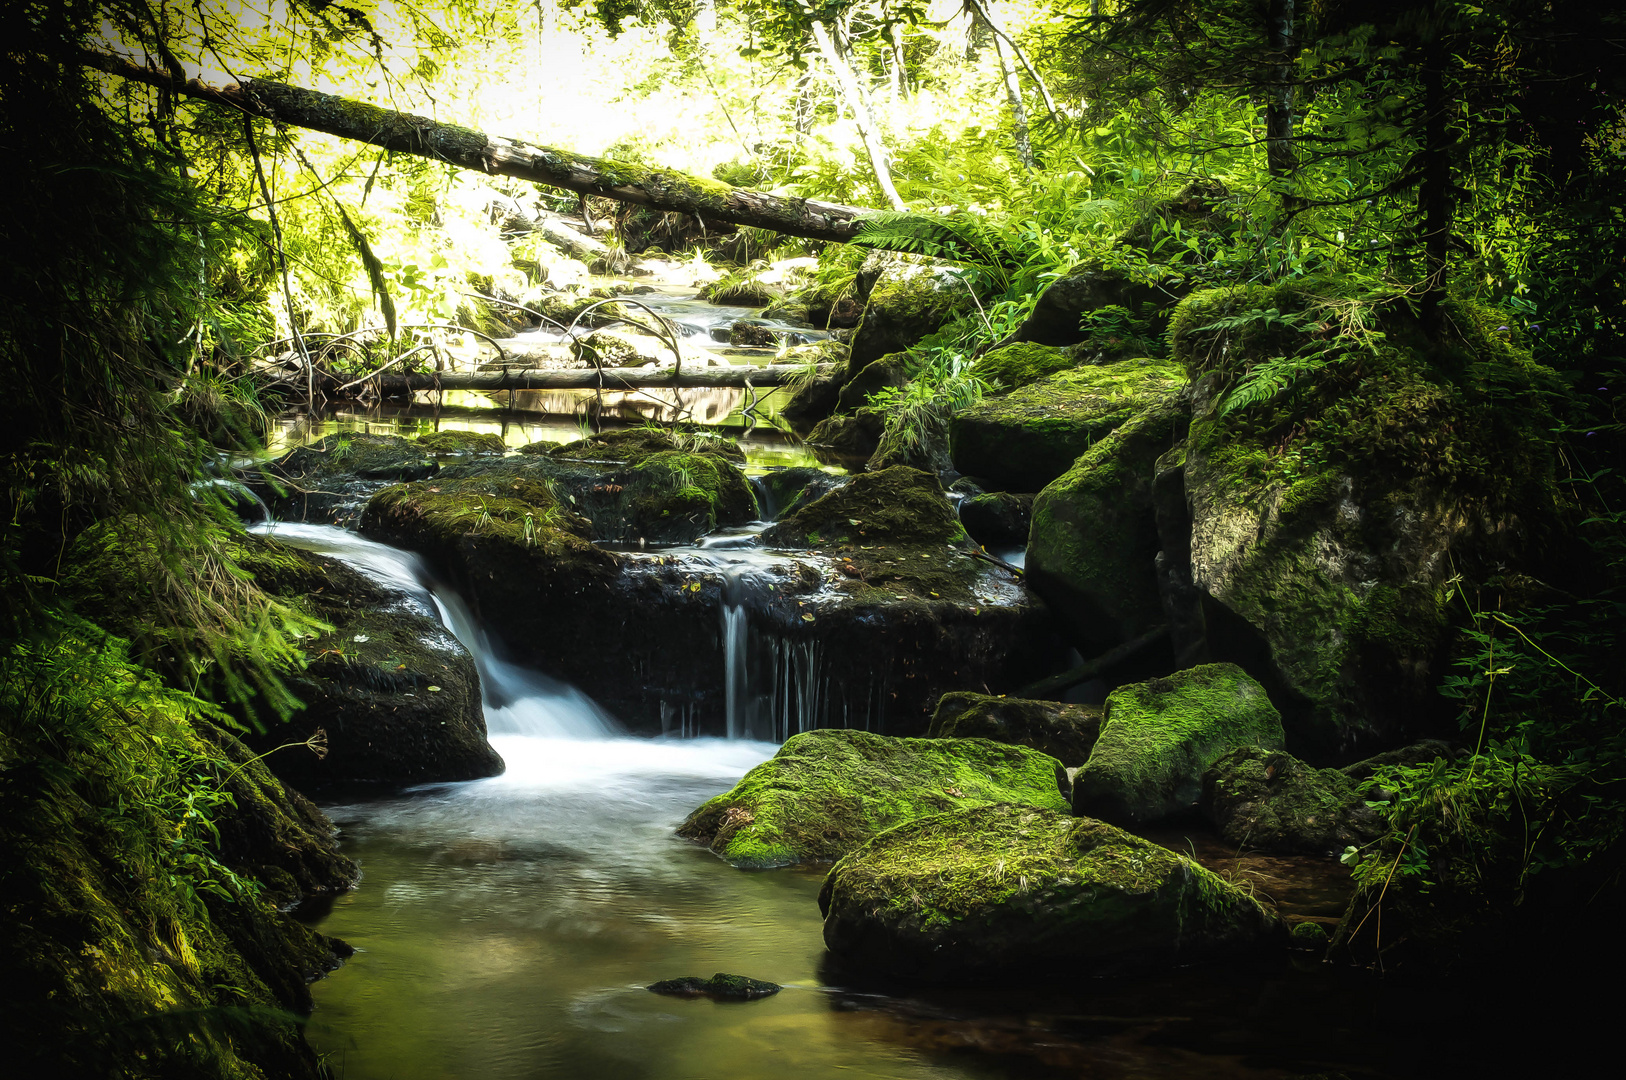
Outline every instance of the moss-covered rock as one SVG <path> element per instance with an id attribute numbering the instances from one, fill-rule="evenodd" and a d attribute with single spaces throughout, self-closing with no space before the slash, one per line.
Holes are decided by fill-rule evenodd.
<path id="1" fill-rule="evenodd" d="M 1061 788 L 1066 776 L 1057 760 L 1031 749 L 975 739 L 897 739 L 854 730 L 818 730 L 795 736 L 771 759 L 753 768 L 734 788 L 702 805 L 679 827 L 678 834 L 705 844 L 736 867 L 760 868 L 837 859 L 879 833 L 900 823 L 960 806 L 1005 802 L 1057 810 L 1066 807 Z"/>
<path id="2" fill-rule="evenodd" d="M 856 361 L 849 361 L 846 380 L 838 396 L 838 407 L 844 412 L 854 412 L 870 404 L 873 397 L 883 390 L 900 389 L 908 383 L 916 367 L 915 363 L 907 353 L 890 353 L 875 359 L 860 367 Z"/>
<path id="3" fill-rule="evenodd" d="M 416 443 L 433 454 L 503 454 L 507 449 L 500 435 L 489 432 L 476 432 L 448 429 L 418 436 Z M 400 479 L 416 479 L 420 477 L 400 477 Z"/>
<path id="4" fill-rule="evenodd" d="M 342 433 L 294 449 L 265 468 L 270 484 L 255 477 L 250 484 L 280 520 L 351 524 L 368 497 L 387 484 L 426 478 L 435 474 L 441 466 L 430 449 L 416 441 L 394 436 Z"/>
<path id="5" fill-rule="evenodd" d="M 856 373 L 881 356 L 906 350 L 959 315 L 976 311 L 976 301 L 961 273 L 952 265 L 920 256 L 878 251 L 871 253 L 858 275 L 859 292 L 865 296 L 864 313 L 852 340 L 852 370 Z"/>
<path id="6" fill-rule="evenodd" d="M 963 539 L 964 533 L 937 478 L 920 470 L 900 466 L 858 476 L 849 483 L 792 512 L 763 533 L 763 542 L 776 547 L 804 547 L 850 543 L 944 543 Z"/>
<path id="7" fill-rule="evenodd" d="M 1541 558 L 1559 504 L 1547 390 L 1555 384 L 1495 313 L 1464 300 L 1447 302 L 1448 333 L 1432 342 L 1406 308 L 1354 295 L 1340 282 L 1312 281 L 1192 294 L 1177 310 L 1169 332 L 1177 357 L 1197 375 L 1184 479 L 1191 515 L 1191 578 L 1226 631 L 1210 635 L 1211 655 L 1249 665 L 1294 712 L 1294 735 L 1306 752 L 1330 756 L 1393 744 L 1426 732 L 1443 708 L 1435 690 L 1449 636 L 1449 600 L 1457 574 L 1469 585 Z M 1235 388 L 1262 380 L 1260 364 L 1302 358 L 1290 389 L 1243 405 Z M 1343 350 L 1327 361 L 1324 325 L 1342 310 L 1361 310 L 1382 339 L 1338 339 Z"/>
<path id="8" fill-rule="evenodd" d="M 833 866 L 820 893 L 826 945 L 838 958 L 856 968 L 911 980 L 966 981 L 1009 979 L 1052 981 L 1258 953 L 1280 947 L 1286 937 L 1278 920 L 1246 893 L 1180 855 L 1100 822 L 1036 807 L 998 804 L 966 808 L 908 821 L 876 837 Z"/>
<path id="9" fill-rule="evenodd" d="M 744 453 L 733 439 L 705 430 L 688 430 L 651 427 L 638 427 L 612 430 L 560 445 L 539 442 L 521 449 L 526 453 L 546 453 L 553 457 L 601 462 L 637 464 L 654 454 L 676 451 L 717 457 L 739 464 L 745 461 Z"/>
<path id="10" fill-rule="evenodd" d="M 940 476 L 953 469 L 949 449 L 949 438 L 951 411 L 945 406 L 930 405 L 922 407 L 895 408 L 887 414 L 885 429 L 867 466 L 873 472 L 897 466 L 906 466 Z"/>
<path id="11" fill-rule="evenodd" d="M 942 696 L 927 732 L 928 737 L 955 738 L 981 738 L 1034 748 L 1055 758 L 1070 767 L 1080 766 L 1088 760 L 1098 738 L 1104 712 L 1100 707 L 992 696 L 970 692 L 955 692 Z"/>
<path id="12" fill-rule="evenodd" d="M 694 976 L 659 981 L 645 988 L 651 992 L 668 996 L 687 997 L 706 997 L 714 1000 L 733 1001 L 755 1000 L 778 993 L 783 987 L 773 983 L 725 973 L 717 973 L 707 981 Z"/>
<path id="13" fill-rule="evenodd" d="M 1077 458 L 1110 432 L 1134 417 L 1170 400 L 1185 384 L 1185 375 L 1176 364 L 1143 359 L 1075 369 L 1045 378 L 1009 394 L 988 399 L 955 415 L 951 436 L 954 468 L 1010 491 L 1038 491 L 1068 470 Z"/>
<path id="14" fill-rule="evenodd" d="M 986 547 L 1026 546 L 1029 541 L 1031 518 L 1035 497 L 1031 494 L 1014 494 L 1006 492 L 973 494 L 962 500 L 959 506 L 959 517 L 968 534 L 978 543 Z"/>
<path id="15" fill-rule="evenodd" d="M 831 464 L 861 465 L 875 452 L 884 429 L 884 420 L 872 411 L 855 415 L 839 414 L 830 416 L 819 422 L 807 435 L 806 441 L 822 462 L 829 456 Z"/>
<path id="16" fill-rule="evenodd" d="M 1386 827 L 1383 819 L 1357 792 L 1357 783 L 1336 769 L 1317 770 L 1282 751 L 1272 751 L 1257 747 L 1241 747 L 1219 758 L 1203 775 L 1201 809 L 1227 843 L 1240 849 L 1281 854 L 1335 854 L 1350 845 L 1363 845 L 1379 837 Z"/>
<path id="17" fill-rule="evenodd" d="M 1094 655 L 1135 638 L 1164 620 L 1155 565 L 1160 545 L 1153 493 L 1158 457 L 1185 437 L 1188 420 L 1184 403 L 1177 397 L 1165 398 L 1101 439 L 1034 499 L 1026 566 L 1029 583 L 1066 622 L 1071 639 L 1084 655 Z"/>
<path id="18" fill-rule="evenodd" d="M 757 482 L 761 495 L 763 519 L 772 521 L 789 514 L 848 482 L 847 478 L 808 465 L 771 470 L 758 477 Z"/>
<path id="19" fill-rule="evenodd" d="M 1078 359 L 1062 349 L 1044 345 L 1022 342 L 995 348 L 976 360 L 971 369 L 972 373 L 1003 390 L 1014 390 L 1047 377 L 1078 366 Z"/>
<path id="20" fill-rule="evenodd" d="M 1156 821 L 1189 811 L 1199 802 L 1205 770 L 1222 755 L 1241 746 L 1281 750 L 1284 740 L 1280 716 L 1262 687 L 1233 664 L 1212 664 L 1190 669 L 1168 677 L 1116 688 L 1107 698 L 1101 732 L 1091 755 L 1074 779 L 1073 806 L 1075 813 L 1128 824 Z"/>

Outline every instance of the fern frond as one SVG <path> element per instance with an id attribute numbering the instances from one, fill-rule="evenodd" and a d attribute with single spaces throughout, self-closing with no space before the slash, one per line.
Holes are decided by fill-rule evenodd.
<path id="1" fill-rule="evenodd" d="M 852 243 L 863 247 L 922 255 L 943 260 L 979 266 L 998 271 L 1005 271 L 1021 266 L 1021 259 L 977 216 L 960 212 L 948 215 L 930 215 L 905 211 L 895 212 L 887 211 L 867 216 Z"/>

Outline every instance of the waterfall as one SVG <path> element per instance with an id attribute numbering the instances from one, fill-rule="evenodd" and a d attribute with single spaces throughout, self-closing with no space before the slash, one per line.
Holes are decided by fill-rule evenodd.
<path id="1" fill-rule="evenodd" d="M 425 613 L 433 612 L 473 657 L 479 676 L 488 735 L 520 735 L 581 740 L 606 738 L 621 733 L 619 724 L 587 695 L 563 682 L 507 661 L 456 591 L 435 585 L 427 563 L 419 555 L 371 541 L 334 526 L 273 522 L 252 526 L 249 531 L 306 550 L 336 558 L 389 588 L 405 593 Z"/>

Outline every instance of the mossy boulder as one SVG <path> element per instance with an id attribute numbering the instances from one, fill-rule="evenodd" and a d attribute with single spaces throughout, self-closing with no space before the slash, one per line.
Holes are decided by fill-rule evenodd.
<path id="1" fill-rule="evenodd" d="M 795 510 L 763 533 L 764 544 L 783 547 L 811 547 L 853 543 L 945 543 L 961 540 L 965 535 L 936 476 L 903 465 L 855 477 L 851 482 Z"/>
<path id="2" fill-rule="evenodd" d="M 1034 499 L 1026 566 L 1029 584 L 1065 620 L 1071 640 L 1084 655 L 1095 655 L 1135 638 L 1164 621 L 1155 563 L 1161 546 L 1153 490 L 1158 458 L 1184 438 L 1189 421 L 1183 400 L 1167 397 L 1102 438 Z"/>
<path id="3" fill-rule="evenodd" d="M 261 587 L 333 627 L 305 645 L 306 667 L 287 676 L 287 686 L 306 706 L 283 724 L 246 739 L 258 751 L 316 738 L 326 747 L 322 757 L 300 748 L 279 751 L 267 760 L 279 777 L 305 788 L 354 781 L 396 784 L 467 780 L 500 774 L 504 763 L 487 742 L 479 679 L 473 659 L 430 611 L 421 609 L 413 598 L 380 585 L 340 561 L 264 539 L 248 537 L 240 561 Z"/>
<path id="4" fill-rule="evenodd" d="M 1261 686 L 1234 664 L 1214 664 L 1192 668 L 1169 677 L 1118 687 L 1107 697 L 1100 734 L 1090 758 L 1074 778 L 1073 812 L 1125 824 L 1152 822 L 1184 813 L 1198 805 L 1205 771 L 1224 754 L 1242 746 L 1281 750 L 1284 740 L 1280 715 Z"/>
<path id="5" fill-rule="evenodd" d="M 924 408 L 894 411 L 888 416 L 885 429 L 867 466 L 869 470 L 878 471 L 902 465 L 940 476 L 953 469 L 949 449 L 950 410 L 946 407 L 932 406 Z"/>
<path id="6" fill-rule="evenodd" d="M 848 345 L 833 339 L 826 339 L 784 350 L 776 362 L 782 364 L 825 364 L 836 365 L 828 373 L 795 382 L 783 391 L 784 396 L 778 408 L 780 415 L 798 424 L 812 423 L 824 418 L 836 409 L 841 389 L 847 378 Z"/>
<path id="7" fill-rule="evenodd" d="M 1068 470 L 1077 458 L 1108 434 L 1135 416 L 1167 402 L 1186 384 L 1185 374 L 1178 366 L 1164 361 L 1141 359 L 1069 370 L 1040 380 L 1007 395 L 990 398 L 955 415 L 952 425 L 951 442 L 954 467 L 963 474 L 976 476 L 1004 490 L 1027 492 L 1040 490 Z"/>
<path id="8" fill-rule="evenodd" d="M 266 468 L 269 483 L 256 477 L 249 484 L 267 503 L 277 519 L 351 525 L 370 494 L 391 483 L 424 479 L 437 473 L 441 465 L 430 448 L 407 438 L 342 432 L 292 450 Z"/>
<path id="9" fill-rule="evenodd" d="M 852 730 L 820 730 L 800 734 L 787 741 L 774 758 L 753 768 L 733 789 L 702 804 L 679 828 L 679 835 L 701 842 L 736 867 L 760 868 L 837 859 L 884 830 L 903 822 L 962 806 L 1001 802 L 1058 810 L 1064 808 L 1065 774 L 1057 760 L 1034 750 L 977 739 L 898 739 Z"/>
<path id="10" fill-rule="evenodd" d="M 774 995 L 783 988 L 778 984 L 727 973 L 717 973 L 706 981 L 694 976 L 659 981 L 646 987 L 650 992 L 664 995 L 689 998 L 702 997 L 723 1001 L 740 1001 L 755 1000 Z"/>
<path id="11" fill-rule="evenodd" d="M 1196 376 L 1183 482 L 1190 511 L 1190 573 L 1208 614 L 1210 655 L 1248 665 L 1289 711 L 1299 753 L 1345 757 L 1413 739 L 1449 721 L 1436 688 L 1450 640 L 1450 597 L 1513 567 L 1540 571 L 1560 520 L 1550 392 L 1557 386 L 1553 372 L 1534 363 L 1507 319 L 1466 299 L 1446 301 L 1446 334 L 1431 339 L 1407 308 L 1353 295 L 1342 282 L 1306 280 L 1277 286 L 1195 293 L 1177 309 L 1169 331 L 1176 355 Z M 1336 363 L 1319 364 L 1325 330 L 1341 305 L 1360 312 L 1383 337 L 1348 340 Z M 1262 365 L 1306 357 L 1289 393 L 1238 399 Z"/>
<path id="12" fill-rule="evenodd" d="M 848 482 L 846 477 L 836 475 L 814 467 L 800 466 L 773 470 L 756 477 L 762 504 L 761 509 L 765 520 L 772 521 L 789 514 Z"/>
<path id="13" fill-rule="evenodd" d="M 1219 758 L 1203 775 L 1201 805 L 1203 813 L 1229 845 L 1245 850 L 1286 854 L 1336 854 L 1349 845 L 1366 845 L 1385 832 L 1386 822 L 1357 791 L 1357 783 L 1337 769 L 1315 769 L 1285 752 L 1243 746 Z"/>
<path id="14" fill-rule="evenodd" d="M 1102 709 L 1098 706 L 1080 705 L 992 696 L 970 692 L 954 692 L 941 697 L 927 732 L 928 737 L 953 738 L 981 738 L 1034 748 L 1057 759 L 1069 767 L 1080 766 L 1088 760 L 1098 738 L 1102 720 Z"/>
<path id="15" fill-rule="evenodd" d="M 986 547 L 1026 546 L 1029 542 L 1031 519 L 1035 496 L 1031 494 L 1016 494 L 1005 492 L 992 492 L 968 496 L 959 503 L 959 517 L 968 534 L 978 543 Z"/>
<path id="16" fill-rule="evenodd" d="M 995 348 L 976 360 L 971 369 L 972 373 L 1003 390 L 1014 390 L 1047 377 L 1078 366 L 1078 359 L 1062 349 L 1045 345 L 1023 342 Z"/>
<path id="17" fill-rule="evenodd" d="M 872 253 L 858 273 L 857 285 L 866 305 L 851 344 L 852 371 L 857 372 L 882 356 L 906 350 L 959 315 L 976 311 L 976 300 L 960 271 L 950 264 L 914 255 L 877 251 Z"/>
<path id="18" fill-rule="evenodd" d="M 908 980 L 962 982 L 1012 980 L 1050 982 L 1257 954 L 1282 947 L 1286 935 L 1279 921 L 1248 894 L 1179 854 L 1103 823 L 1033 806 L 997 804 L 970 807 L 908 821 L 884 832 L 834 865 L 819 895 L 826 945 L 838 959 L 856 969 Z"/>
<path id="19" fill-rule="evenodd" d="M 448 429 L 418 436 L 416 442 L 431 453 L 452 455 L 465 454 L 501 454 L 506 452 L 506 446 L 499 434 L 488 432 L 477 432 Z M 420 477 L 399 477 L 399 479 L 416 479 Z"/>
<path id="20" fill-rule="evenodd" d="M 883 390 L 900 389 L 907 385 L 916 365 L 907 353 L 888 353 L 860 367 L 855 360 L 849 362 L 846 380 L 838 394 L 838 408 L 845 412 L 854 412 L 870 404 L 872 399 Z"/>
<path id="21" fill-rule="evenodd" d="M 745 461 L 744 453 L 734 440 L 705 430 L 685 430 L 650 427 L 610 430 L 564 444 L 536 443 L 521 449 L 526 453 L 543 453 L 559 458 L 637 464 L 654 454 L 677 451 L 717 457 L 739 464 Z"/>
<path id="22" fill-rule="evenodd" d="M 860 466 L 875 452 L 884 429 L 884 420 L 873 412 L 864 412 L 856 415 L 840 414 L 829 416 L 815 425 L 805 440 L 822 462 L 831 459 L 828 463 Z"/>

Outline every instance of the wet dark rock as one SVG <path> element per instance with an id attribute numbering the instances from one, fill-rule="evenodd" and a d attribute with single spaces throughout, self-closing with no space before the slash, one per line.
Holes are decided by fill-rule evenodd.
<path id="1" fill-rule="evenodd" d="M 1280 921 L 1245 892 L 1176 853 L 1098 821 L 1032 807 L 994 803 L 901 823 L 841 860 L 831 869 L 819 896 L 827 948 L 854 969 L 903 979 L 936 982 L 1053 981 L 1264 953 L 1282 947 L 1286 935 Z"/>
<path id="2" fill-rule="evenodd" d="M 926 733 L 930 737 L 955 738 L 978 738 L 1031 747 L 1050 755 L 1069 767 L 1082 765 L 1087 761 L 1099 736 L 1103 712 L 1102 707 L 1000 697 L 964 691 L 943 695 Z"/>
<path id="3" fill-rule="evenodd" d="M 1316 770 L 1283 751 L 1245 746 L 1222 756 L 1203 775 L 1201 808 L 1228 844 L 1244 849 L 1283 854 L 1335 854 L 1350 845 L 1362 846 L 1382 835 L 1386 821 L 1357 793 L 1357 782 L 1336 769 Z"/>
<path id="4" fill-rule="evenodd" d="M 1010 394 L 989 398 L 955 415 L 952 428 L 953 464 L 962 473 L 985 479 L 1001 490 L 1038 491 L 1072 467 L 1076 459 L 1116 428 L 1172 398 L 1187 382 L 1182 368 L 1162 360 L 1130 360 L 1114 364 L 1082 367 L 1044 378 Z"/>
<path id="5" fill-rule="evenodd" d="M 1014 494 L 1006 492 L 973 494 L 959 504 L 959 518 L 965 529 L 976 542 L 986 547 L 1026 546 L 1029 541 L 1030 523 L 1035 496 L 1031 494 Z"/>
<path id="6" fill-rule="evenodd" d="M 704 844 L 736 868 L 765 868 L 838 859 L 889 828 L 906 821 L 972 805 L 1009 802 L 1061 811 L 1067 805 L 1060 789 L 1066 778 L 1060 762 L 1039 751 L 980 739 L 899 739 L 854 730 L 817 730 L 794 736 L 770 759 L 753 768 L 734 788 L 697 808 L 678 829 L 678 834 Z"/>
<path id="7" fill-rule="evenodd" d="M 1118 687 L 1107 698 L 1100 735 L 1087 762 L 1074 778 L 1073 812 L 1129 825 L 1156 821 L 1191 811 L 1201 798 L 1204 772 L 1225 753 L 1243 746 L 1280 750 L 1284 741 L 1281 718 L 1262 687 L 1233 664 L 1212 664 L 1190 669 L 1165 678 Z"/>
<path id="8" fill-rule="evenodd" d="M 773 547 L 826 546 L 848 543 L 946 543 L 962 539 L 965 535 L 936 476 L 904 466 L 895 467 L 855 477 L 851 482 L 792 512 L 763 533 L 763 542 Z"/>
<path id="9" fill-rule="evenodd" d="M 777 347 L 781 332 L 763 322 L 755 320 L 739 320 L 731 325 L 728 336 L 728 344 L 737 347 Z"/>
<path id="10" fill-rule="evenodd" d="M 692 977 L 660 981 L 650 985 L 645 989 L 658 994 L 682 997 L 704 997 L 716 1000 L 754 1000 L 774 995 L 782 989 L 781 985 L 737 975 L 718 973 L 708 980 Z"/>
<path id="11" fill-rule="evenodd" d="M 1372 756 L 1344 767 L 1339 771 L 1352 781 L 1359 783 L 1368 779 L 1380 768 L 1391 766 L 1403 766 L 1414 767 L 1427 764 L 1443 758 L 1450 759 L 1461 756 L 1465 751 L 1440 740 L 1423 740 L 1411 745 Z"/>
<path id="12" fill-rule="evenodd" d="M 856 360 L 849 361 L 846 380 L 838 396 L 838 406 L 841 411 L 850 413 L 858 411 L 871 403 L 873 398 L 883 390 L 900 389 L 908 383 L 914 368 L 914 363 L 906 353 L 891 353 L 868 362 L 860 368 Z"/>
<path id="13" fill-rule="evenodd" d="M 248 484 L 265 500 L 278 520 L 351 525 L 369 496 L 390 483 L 423 479 L 435 474 L 441 467 L 430 448 L 402 437 L 347 433 L 334 435 L 291 451 L 264 469 L 270 482 L 251 476 Z"/>
<path id="14" fill-rule="evenodd" d="M 827 453 L 834 458 L 833 464 L 862 465 L 876 450 L 883 431 L 883 422 L 879 416 L 867 412 L 856 415 L 840 414 L 830 416 L 819 422 L 807 435 L 806 442 L 823 461 Z"/>
<path id="15" fill-rule="evenodd" d="M 756 480 L 766 492 L 765 505 L 761 507 L 765 520 L 775 520 L 793 512 L 848 482 L 846 477 L 834 475 L 817 468 L 803 466 L 774 470 L 763 474 Z"/>

